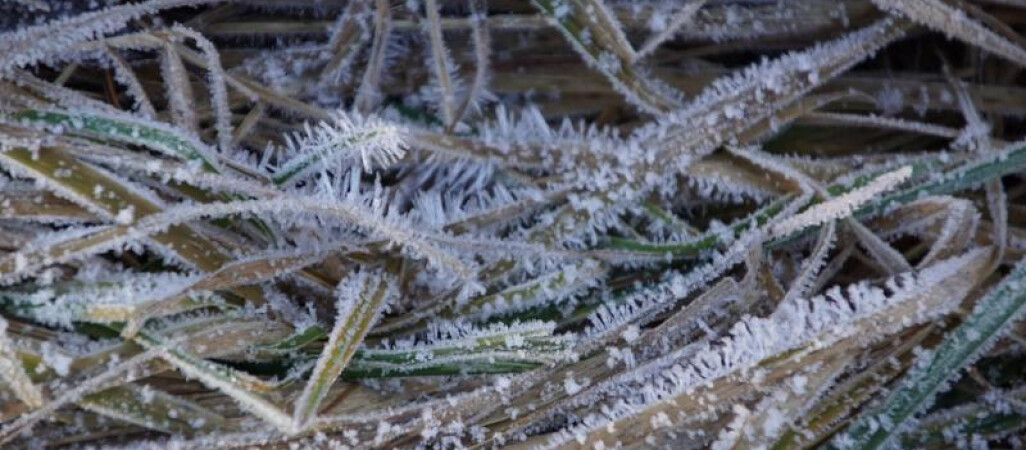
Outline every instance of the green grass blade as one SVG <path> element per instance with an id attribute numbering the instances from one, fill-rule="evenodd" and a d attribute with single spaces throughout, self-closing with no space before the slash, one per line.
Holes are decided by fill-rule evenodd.
<path id="1" fill-rule="evenodd" d="M 73 113 L 55 110 L 25 110 L 9 115 L 10 120 L 41 125 L 50 129 L 97 138 L 114 140 L 118 142 L 143 146 L 182 160 L 200 160 L 208 171 L 221 172 L 220 165 L 212 150 L 199 141 L 178 132 L 172 128 L 153 121 L 145 121 L 128 116 L 117 116 L 94 112 Z"/>
<path id="2" fill-rule="evenodd" d="M 572 340 L 567 336 L 554 336 L 555 323 L 534 321 L 509 325 L 498 323 L 483 329 L 462 329 L 459 334 L 428 343 L 389 349 L 359 349 L 343 375 L 348 378 L 430 375 L 505 373 L 529 370 L 544 364 L 567 359 L 570 355 Z M 429 331 L 427 335 L 434 335 L 436 331 Z"/>
<path id="3" fill-rule="evenodd" d="M 1003 408 L 1002 402 L 1019 404 L 1026 399 L 1026 389 L 1021 387 L 1012 390 L 995 392 L 987 399 L 942 410 L 925 417 L 916 429 L 902 438 L 902 446 L 906 448 L 944 448 L 952 445 L 951 437 L 959 437 L 963 442 L 975 436 L 995 437 L 1008 435 L 1026 428 L 1026 413 L 1017 407 Z"/>
<path id="4" fill-rule="evenodd" d="M 939 161 L 925 161 L 912 164 L 913 173 L 912 178 L 920 180 L 908 187 L 875 199 L 855 212 L 856 217 L 881 213 L 893 205 L 909 203 L 925 196 L 950 194 L 975 187 L 988 181 L 1022 170 L 1026 165 L 1026 142 L 1017 142 L 996 153 L 968 161 L 956 168 L 939 175 L 934 172 L 944 165 Z M 730 237 L 730 233 L 724 235 L 722 231 L 709 231 L 684 242 L 674 243 L 649 243 L 620 238 L 608 238 L 608 247 L 623 250 L 684 256 L 696 254 L 700 251 L 721 246 Z M 732 224 L 729 228 L 735 236 L 742 231 L 750 228 L 753 223 L 760 224 L 766 223 L 780 213 L 791 199 L 786 197 L 770 204 L 747 217 Z M 884 173 L 875 172 L 859 178 L 849 184 L 833 184 L 826 189 L 834 196 L 859 188 Z M 782 245 L 788 238 L 767 243 L 772 247 Z M 810 202 L 805 208 L 815 203 Z"/>
<path id="5" fill-rule="evenodd" d="M 336 321 L 328 340 L 309 380 L 296 404 L 292 425 L 295 429 L 303 429 L 316 415 L 321 403 L 334 383 L 355 353 L 373 324 L 377 321 L 386 303 L 386 299 L 390 290 L 390 283 L 383 273 L 379 272 L 374 274 L 365 274 L 354 279 L 342 281 Z"/>
<path id="6" fill-rule="evenodd" d="M 335 161 L 345 159 L 354 159 L 361 163 L 364 169 L 370 171 L 375 164 L 390 164 L 405 155 L 404 145 L 400 137 L 401 129 L 394 125 L 380 120 L 356 116 L 350 117 L 341 115 L 332 122 L 322 122 L 313 126 L 307 125 L 304 133 L 293 136 L 289 142 L 293 153 L 271 178 L 275 185 L 284 186 L 293 183 L 303 176 L 315 170 L 321 161 Z"/>
<path id="7" fill-rule="evenodd" d="M 836 448 L 853 448 L 872 449 L 885 447 L 909 428 L 908 423 L 915 414 L 927 406 L 938 392 L 963 369 L 971 364 L 994 342 L 999 338 L 1009 325 L 1021 317 L 1026 303 L 1026 287 L 1023 283 L 1026 276 L 1026 259 L 1018 264 L 1014 270 L 977 303 L 971 314 L 955 329 L 947 334 L 942 342 L 912 368 L 902 379 L 899 386 L 879 405 L 864 411 L 832 444 Z"/>

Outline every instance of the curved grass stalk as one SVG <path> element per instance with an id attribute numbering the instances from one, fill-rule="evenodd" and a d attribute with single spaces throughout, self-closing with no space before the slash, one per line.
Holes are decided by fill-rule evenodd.
<path id="1" fill-rule="evenodd" d="M 876 218 L 874 221 L 890 236 L 912 235 L 932 239 L 931 246 L 917 265 L 924 266 L 963 251 L 975 237 L 979 228 L 980 213 L 970 200 L 946 196 L 931 196 L 908 204 L 896 209 L 893 215 Z"/>
<path id="2" fill-rule="evenodd" d="M 128 91 L 132 96 L 137 110 L 145 119 L 152 119 L 156 117 L 156 112 L 146 92 L 131 66 L 126 62 L 116 50 L 109 47 L 104 47 L 104 51 L 115 70 L 117 80 L 126 87 Z"/>
<path id="3" fill-rule="evenodd" d="M 0 72 L 5 74 L 15 67 L 23 67 L 40 60 L 58 54 L 73 45 L 102 37 L 126 26 L 129 22 L 165 9 L 216 3 L 222 0 L 153 0 L 144 2 L 113 6 L 61 19 L 0 34 L 0 47 L 5 49 L 0 61 Z"/>
<path id="4" fill-rule="evenodd" d="M 350 2 L 333 27 L 330 39 L 327 45 L 327 49 L 331 54 L 331 58 L 321 72 L 319 83 L 330 86 L 336 83 L 346 75 L 350 65 L 363 47 L 364 43 L 371 37 L 366 22 L 369 15 L 369 0 L 359 0 Z"/>
<path id="5" fill-rule="evenodd" d="M 220 56 L 214 44 L 201 34 L 184 26 L 176 24 L 171 31 L 180 36 L 192 39 L 201 50 L 206 61 L 209 75 L 209 89 L 212 95 L 211 106 L 213 110 L 216 134 L 221 153 L 231 151 L 232 136 L 231 115 L 228 100 L 228 95 L 225 77 L 225 73 L 220 61 Z"/>
<path id="6" fill-rule="evenodd" d="M 105 191 L 120 194 L 112 197 L 103 196 L 95 209 L 113 215 L 130 207 L 140 218 L 134 226 L 118 226 L 95 229 L 57 241 L 44 242 L 38 249 L 27 249 L 0 259 L 0 273 L 10 279 L 45 264 L 116 248 L 120 245 L 153 236 L 158 242 L 174 242 L 177 254 L 195 249 L 196 254 L 185 254 L 184 258 L 197 263 L 202 270 L 216 270 L 224 264 L 213 245 L 203 245 L 205 239 L 186 229 L 185 222 L 205 217 L 217 217 L 245 213 L 281 213 L 287 211 L 325 214 L 346 220 L 366 229 L 381 233 L 394 242 L 415 250 L 419 254 L 438 264 L 451 270 L 465 281 L 473 278 L 473 270 L 457 258 L 422 240 L 419 233 L 396 226 L 357 202 L 327 202 L 314 199 L 284 196 L 271 200 L 259 200 L 217 203 L 167 210 L 158 214 L 159 207 L 125 190 L 123 186 L 110 181 L 100 174 L 86 178 L 94 170 L 53 149 L 42 149 L 37 154 L 45 152 L 47 158 L 36 158 L 26 150 L 13 150 L 0 154 L 28 167 L 36 177 L 46 176 L 55 180 L 62 190 L 65 182 L 63 178 L 51 176 L 59 170 L 74 170 L 83 177 L 69 189 L 87 205 L 97 204 L 85 192 L 92 193 L 94 186 L 87 179 L 106 187 Z"/>
<path id="7" fill-rule="evenodd" d="M 469 109 L 479 110 L 481 108 L 480 101 L 494 96 L 487 92 L 487 86 L 490 75 L 491 37 L 487 20 L 487 5 L 485 0 L 468 0 L 470 12 L 472 38 L 474 46 L 475 66 L 475 72 L 469 88 L 456 110 L 454 118 L 457 123 L 464 118 Z"/>
<path id="8" fill-rule="evenodd" d="M 199 131 L 199 123 L 194 109 L 195 99 L 188 74 L 179 51 L 170 42 L 157 42 L 162 50 L 160 62 L 163 81 L 166 87 L 166 95 L 169 106 L 171 118 L 175 126 L 195 136 Z"/>
<path id="9" fill-rule="evenodd" d="M 140 220 L 137 224 L 125 230 L 121 242 L 129 242 L 162 232 L 172 226 L 204 218 L 215 218 L 241 214 L 288 214 L 307 213 L 346 220 L 357 226 L 382 235 L 394 243 L 411 249 L 429 261 L 451 271 L 464 280 L 473 280 L 474 269 L 451 253 L 436 246 L 432 241 L 443 243 L 449 240 L 459 243 L 459 239 L 429 234 L 399 227 L 386 218 L 381 217 L 362 204 L 350 201 L 344 202 L 322 200 L 314 198 L 293 196 L 282 196 L 274 199 L 237 201 L 171 208 L 159 214 L 152 215 Z"/>

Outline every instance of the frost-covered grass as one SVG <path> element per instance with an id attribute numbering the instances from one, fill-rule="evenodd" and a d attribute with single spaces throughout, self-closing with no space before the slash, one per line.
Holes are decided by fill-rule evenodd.
<path id="1" fill-rule="evenodd" d="M 630 447 L 744 449 L 1020 446 L 1025 423 L 1026 293 L 1026 167 L 1023 2 L 1018 0 L 539 0 L 21 1 L 0 4 L 0 446 L 106 448 L 599 448 Z"/>

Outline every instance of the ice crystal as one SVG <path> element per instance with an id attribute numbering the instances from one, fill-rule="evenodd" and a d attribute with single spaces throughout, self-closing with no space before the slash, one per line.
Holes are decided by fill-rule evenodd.
<path id="1" fill-rule="evenodd" d="M 737 448 L 1017 446 L 1026 395 L 1017 365 L 1026 347 L 1015 326 L 1023 314 L 1022 200 L 1026 145 L 1021 136 L 1023 41 L 1017 1 L 909 0 L 538 0 L 514 2 L 415 0 L 274 0 L 18 1 L 0 7 L 0 447 L 251 448 Z"/>

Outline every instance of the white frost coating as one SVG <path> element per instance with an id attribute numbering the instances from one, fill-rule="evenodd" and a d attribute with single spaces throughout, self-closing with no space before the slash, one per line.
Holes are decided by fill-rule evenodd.
<path id="1" fill-rule="evenodd" d="M 488 86 L 491 76 L 490 67 L 492 42 L 487 21 L 487 3 L 483 0 L 469 0 L 472 39 L 474 46 L 475 73 L 454 118 L 458 123 L 468 111 L 480 111 L 484 102 L 496 99 L 495 95 L 488 91 Z"/>
<path id="2" fill-rule="evenodd" d="M 146 119 L 153 119 L 157 117 L 156 112 L 149 98 L 132 68 L 121 56 L 116 50 L 109 47 L 104 47 L 104 53 L 115 70 L 115 78 L 120 84 L 124 85 L 133 98 L 135 108 L 140 115 Z"/>
<path id="3" fill-rule="evenodd" d="M 209 77 L 209 84 L 212 95 L 211 103 L 215 119 L 215 126 L 220 152 L 229 152 L 232 147 L 232 137 L 231 114 L 228 102 L 228 95 L 224 69 L 221 64 L 219 53 L 213 43 L 199 33 L 187 27 L 177 24 L 172 29 L 175 33 L 192 39 L 200 49 L 206 61 Z"/>
<path id="4" fill-rule="evenodd" d="M 642 45 L 631 62 L 634 62 L 647 56 L 654 52 L 663 43 L 673 38 L 674 36 L 682 27 L 691 25 L 698 10 L 704 6 L 707 0 L 692 0 L 684 2 L 673 15 L 668 24 L 661 29 L 653 33 Z"/>
<path id="5" fill-rule="evenodd" d="M 679 92 L 645 73 L 633 64 L 637 56 L 615 15 L 603 0 L 535 0 L 534 5 L 546 14 L 548 21 L 563 34 L 566 40 L 578 53 L 588 66 L 601 72 L 612 85 L 614 89 L 640 110 L 650 114 L 661 114 L 678 107 L 681 103 Z M 574 29 L 577 24 L 565 26 L 574 22 L 584 25 L 583 29 Z"/>
<path id="6" fill-rule="evenodd" d="M 785 295 L 785 302 L 794 300 L 805 296 L 815 281 L 817 276 L 826 263 L 830 251 L 836 241 L 836 221 L 828 221 L 822 230 L 821 229 L 819 238 L 809 258 L 805 263 L 801 271 L 792 283 Z"/>
<path id="7" fill-rule="evenodd" d="M 630 327 L 641 325 L 673 306 L 675 302 L 686 297 L 743 260 L 745 256 L 753 245 L 761 245 L 762 234 L 761 229 L 747 233 L 738 239 L 722 254 L 715 255 L 709 263 L 699 266 L 684 274 L 676 272 L 652 287 L 641 289 L 618 301 L 604 303 L 588 316 L 592 326 L 585 332 L 592 339 L 585 348 L 596 348 L 604 344 L 605 340 L 619 336 Z"/>
<path id="8" fill-rule="evenodd" d="M 392 27 L 391 12 L 391 6 L 387 0 L 375 0 L 374 36 L 367 67 L 364 72 L 354 103 L 356 110 L 366 113 L 376 107 L 382 97 L 379 86 L 381 77 L 386 61 L 386 55 L 389 46 Z"/>
<path id="9" fill-rule="evenodd" d="M 44 24 L 27 27 L 5 33 L 0 35 L 0 47 L 4 50 L 0 55 L 0 73 L 5 73 L 15 67 L 22 67 L 53 56 L 76 44 L 98 38 L 119 30 L 132 20 L 170 8 L 217 3 L 222 0 L 153 0 L 146 2 L 114 6 L 62 19 L 50 21 Z"/>
<path id="10" fill-rule="evenodd" d="M 578 215 L 563 213 L 554 229 L 559 238 L 570 230 L 587 231 L 608 227 L 611 215 L 636 202 L 652 191 L 672 192 L 676 185 L 668 175 L 687 172 L 693 163 L 762 121 L 767 120 L 808 92 L 844 72 L 903 34 L 904 27 L 890 17 L 859 30 L 801 52 L 790 53 L 773 60 L 755 64 L 733 75 L 716 80 L 684 108 L 660 116 L 654 123 L 638 129 L 613 155 L 600 154 L 605 159 L 588 170 L 577 170 L 572 179 L 578 189 L 595 193 L 606 207 L 604 213 L 585 217 L 587 226 L 582 227 Z"/>
<path id="11" fill-rule="evenodd" d="M 860 222 L 852 217 L 845 217 L 844 222 L 857 238 L 859 242 L 886 273 L 893 274 L 912 270 L 912 268 L 903 254 L 889 244 Z"/>
<path id="12" fill-rule="evenodd" d="M 864 186 L 813 206 L 806 210 L 794 216 L 775 223 L 771 229 L 771 234 L 776 237 L 782 237 L 812 226 L 817 226 L 829 221 L 849 217 L 859 207 L 875 198 L 882 193 L 892 189 L 899 185 L 912 175 L 912 166 L 906 166 L 896 170 L 879 176 Z"/>
<path id="13" fill-rule="evenodd" d="M 196 379 L 208 387 L 224 393 L 232 398 L 244 409 L 267 422 L 282 432 L 288 434 L 293 434 L 297 431 L 288 415 L 275 405 L 267 400 L 251 392 L 244 389 L 235 382 L 231 372 L 214 363 L 196 359 L 164 347 L 152 347 L 154 353 L 174 366 L 187 377 Z"/>
<path id="14" fill-rule="evenodd" d="M 292 421 L 292 426 L 297 430 L 303 429 L 316 417 L 320 403 L 325 399 L 331 386 L 341 374 L 373 325 L 388 306 L 390 294 L 394 289 L 392 281 L 383 271 L 357 273 L 340 282 L 337 289 L 336 320 L 329 337 L 329 341 L 324 347 L 309 379 L 295 405 Z"/>
<path id="15" fill-rule="evenodd" d="M 987 240 L 972 205 L 903 204 L 919 193 L 953 195 L 1017 170 L 1026 160 L 1021 142 L 994 156 L 960 151 L 779 157 L 737 147 L 769 139 L 812 110 L 852 99 L 887 109 L 941 108 L 956 104 L 940 86 L 862 78 L 829 81 L 900 37 L 911 22 L 878 12 L 865 0 L 532 0 L 544 13 L 524 15 L 484 0 L 390 0 L 258 2 L 244 6 L 149 14 L 100 34 L 102 17 L 76 22 L 96 36 L 4 72 L 0 163 L 13 159 L 0 178 L 0 302 L 18 358 L 37 367 L 43 406 L 0 427 L 0 438 L 15 446 L 60 440 L 77 427 L 29 434 L 29 421 L 98 411 L 112 420 L 83 422 L 92 437 L 125 423 L 170 433 L 140 435 L 146 447 L 281 446 L 331 448 L 408 445 L 491 447 L 571 442 L 602 448 L 679 443 L 744 448 L 770 444 L 830 388 L 868 369 L 863 358 L 926 335 L 894 331 L 949 311 L 971 283 L 988 279 L 1005 258 L 979 249 L 955 263 L 945 259 Z M 156 387 L 123 404 L 69 405 L 65 393 L 104 369 L 75 373 L 87 364 L 111 367 L 138 350 L 133 339 L 183 372 L 238 403 L 228 424 L 194 415 L 159 393 L 163 361 L 105 381 L 104 386 L 140 381 Z M 919 259 L 922 272 L 820 292 L 824 286 L 860 279 L 839 272 L 861 254 L 851 235 L 832 253 L 837 219 L 854 222 L 853 214 L 881 214 L 875 228 Z M 654 72 L 701 83 L 728 71 L 695 53 L 712 52 L 717 63 L 751 65 L 712 83 L 688 105 L 630 64 L 666 38 L 683 38 L 659 54 L 692 54 Z M 335 281 L 371 272 L 397 278 L 389 304 L 350 299 L 331 309 Z M 816 120 L 954 137 L 951 129 L 900 119 L 825 114 Z M 698 45 L 739 37 L 777 36 L 805 49 L 730 53 L 734 46 Z M 342 379 L 360 381 L 356 396 L 377 398 L 359 413 L 328 406 Z M 101 7 L 106 0 L 32 16 L 22 11 L 0 20 L 22 30 L 65 13 Z M 917 174 L 894 194 L 872 183 L 877 176 L 913 163 Z M 465 112 L 487 94 L 489 64 L 497 70 L 494 121 Z M 118 51 L 115 94 L 96 76 L 96 57 Z M 258 13 L 304 18 L 284 30 L 233 20 Z M 158 112 L 116 111 L 106 102 L 125 106 L 129 96 L 159 95 Z M 83 323 L 125 323 L 120 340 L 88 337 Z M 554 51 L 535 56 L 553 71 L 516 65 L 539 37 Z M 282 379 L 262 379 L 245 372 L 262 363 L 288 363 Z M 987 114 L 1009 114 L 1008 103 L 983 86 Z M 623 30 L 636 37 L 646 23 L 657 34 L 639 54 Z M 982 144 L 986 128 L 969 119 L 962 141 Z M 20 411 L 9 367 L 0 365 L 8 389 L 0 396 Z M 820 224 L 820 238 L 810 255 L 811 233 L 780 233 Z M 568 73 L 579 55 L 601 74 Z M 504 30 L 493 55 L 488 53 L 488 28 Z M 38 209 L 77 220 L 39 222 Z M 182 0 L 131 0 L 158 9 Z M 56 194 L 61 192 L 101 213 L 91 214 Z M 656 121 L 628 108 L 646 102 Z M 118 280 L 117 274 L 147 276 L 150 283 Z M 989 209 L 1008 200 L 988 191 Z M 144 420 L 156 410 L 178 420 Z M 440 99 L 452 113 L 430 114 Z M 256 47 L 231 37 L 256 35 Z M 1013 250 L 1025 248 L 1024 240 L 1011 235 Z M 882 244 L 869 253 L 895 256 Z M 163 73 L 153 64 L 167 50 Z M 848 29 L 846 8 L 860 25 Z M 727 427 L 734 402 L 739 418 Z M 248 96 L 254 105 L 227 103 Z"/>
<path id="16" fill-rule="evenodd" d="M 69 404 L 90 393 L 108 386 L 110 382 L 124 377 L 126 373 L 132 371 L 156 356 L 154 351 L 146 351 L 123 361 L 100 374 L 88 379 L 71 389 L 65 390 L 57 397 L 46 403 L 41 407 L 30 412 L 19 416 L 13 421 L 6 423 L 4 427 L 0 429 L 0 445 L 6 444 L 17 436 L 18 432 L 29 429 L 60 408 Z"/>
<path id="17" fill-rule="evenodd" d="M 770 115 L 812 89 L 842 73 L 901 35 L 900 27 L 892 20 L 886 19 L 849 34 L 803 51 L 790 53 L 773 60 L 755 64 L 737 73 L 716 80 L 696 98 L 683 108 L 659 119 L 656 124 L 644 127 L 635 133 L 636 139 L 646 142 L 657 142 L 669 152 L 680 152 L 674 144 L 682 144 L 687 151 L 680 166 L 669 165 L 660 160 L 663 170 L 683 168 L 696 156 L 702 156 L 713 150 L 733 134 L 744 129 L 738 124 L 752 124 Z"/>
<path id="18" fill-rule="evenodd" d="M 712 381 L 753 367 L 764 359 L 802 347 L 822 348 L 849 337 L 864 339 L 890 334 L 911 325 L 928 321 L 943 316 L 955 308 L 971 287 L 969 281 L 959 275 L 967 271 L 979 270 L 991 254 L 986 248 L 978 248 L 963 255 L 945 260 L 921 271 L 901 274 L 885 282 L 886 290 L 863 282 L 851 285 L 844 289 L 836 287 L 825 294 L 809 299 L 798 299 L 781 304 L 773 314 L 766 318 L 746 317 L 732 327 L 725 337 L 716 342 L 697 344 L 698 348 L 683 353 L 691 356 L 685 360 L 678 360 L 674 353 L 637 367 L 633 383 L 624 382 L 612 387 L 619 393 L 602 413 L 588 416 L 582 425 L 565 429 L 549 440 L 548 449 L 573 440 L 583 433 L 615 425 L 619 421 L 642 414 L 667 402 L 679 395 L 687 395 Z M 574 405 L 589 399 L 574 398 Z"/>
<path id="19" fill-rule="evenodd" d="M 425 7 L 427 19 L 424 23 L 430 42 L 430 55 L 426 60 L 432 70 L 432 82 L 438 97 L 439 108 L 446 126 L 450 127 L 454 125 L 456 120 L 455 114 L 456 88 L 459 83 L 454 64 L 444 43 L 441 26 L 441 20 L 436 0 L 426 0 Z"/>
<path id="20" fill-rule="evenodd" d="M 32 382 L 25 371 L 12 343 L 6 333 L 8 322 L 0 316 L 0 380 L 5 384 L 7 388 L 13 391 L 17 398 L 30 407 L 37 408 L 43 405 L 43 397 L 40 391 Z"/>
<path id="21" fill-rule="evenodd" d="M 187 72 L 181 57 L 172 43 L 164 43 L 160 59 L 161 76 L 167 88 L 165 91 L 172 120 L 176 126 L 189 132 L 193 135 L 198 135 L 198 120 L 193 108 L 194 96 Z"/>
<path id="22" fill-rule="evenodd" d="M 58 327 L 70 329 L 75 321 L 107 323 L 127 321 L 148 304 L 181 295 L 197 280 L 198 276 L 169 273 L 141 274 L 123 274 L 50 286 L 30 293 L 5 292 L 0 297 L 16 306 L 15 312 L 38 322 Z M 198 300 L 212 301 L 211 293 L 193 292 L 191 296 Z"/>
<path id="23" fill-rule="evenodd" d="M 936 31 L 941 32 L 982 48 L 1020 66 L 1026 67 L 1026 50 L 968 17 L 962 9 L 955 8 L 939 0 L 871 0 L 875 5 L 881 9 L 888 12 L 903 15 Z"/>
<path id="24" fill-rule="evenodd" d="M 405 155 L 405 145 L 401 137 L 402 129 L 396 124 L 356 113 L 347 113 L 339 111 L 331 122 L 323 121 L 312 126 L 308 123 L 304 125 L 304 132 L 286 136 L 287 146 L 284 150 L 285 162 L 278 167 L 273 176 L 274 182 L 281 184 L 298 179 L 305 175 L 327 169 L 344 168 L 349 164 L 360 163 L 366 172 L 378 167 L 386 167 L 394 163 Z"/>

